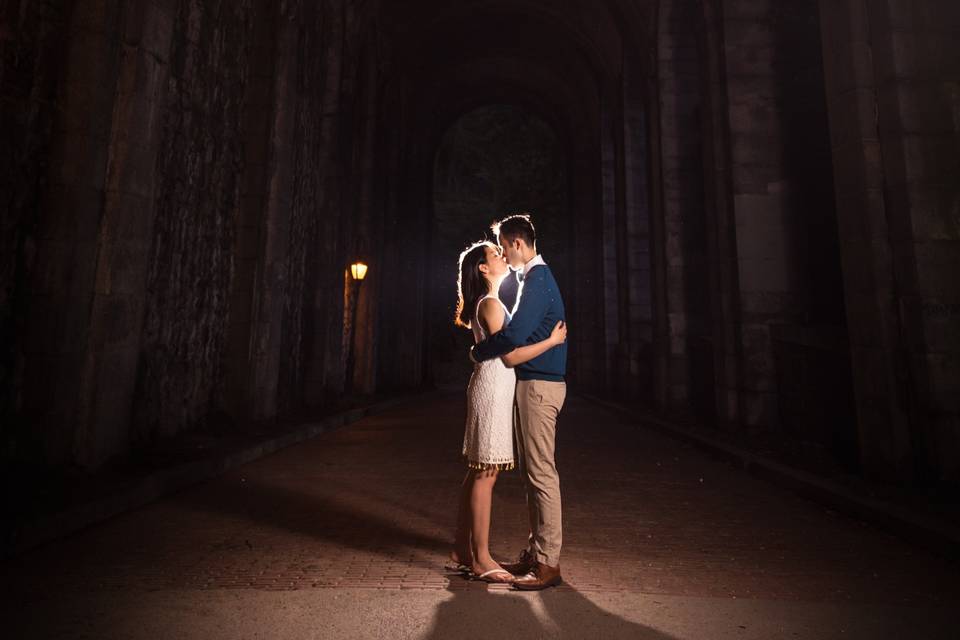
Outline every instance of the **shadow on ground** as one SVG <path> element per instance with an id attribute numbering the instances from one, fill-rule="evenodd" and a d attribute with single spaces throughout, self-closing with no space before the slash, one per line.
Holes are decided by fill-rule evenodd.
<path id="1" fill-rule="evenodd" d="M 525 593 L 502 589 L 486 591 L 462 590 L 452 583 L 448 590 L 453 597 L 438 605 L 431 627 L 423 637 L 429 640 L 443 640 L 451 638 L 475 638 L 487 640 L 492 637 L 504 637 L 514 639 L 539 638 L 603 638 L 607 640 L 677 640 L 676 637 L 625 619 L 600 608 L 575 589 L 567 588 Z"/>

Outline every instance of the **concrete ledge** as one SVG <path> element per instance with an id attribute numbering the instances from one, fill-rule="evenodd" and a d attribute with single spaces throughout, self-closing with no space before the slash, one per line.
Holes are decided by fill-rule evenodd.
<path id="1" fill-rule="evenodd" d="M 198 460 L 161 470 L 138 479 L 114 492 L 68 508 L 61 512 L 19 524 L 2 552 L 2 557 L 10 557 L 139 507 L 188 487 L 213 478 L 229 470 L 364 418 L 432 395 L 437 392 L 429 391 L 390 399 L 364 407 L 354 408 L 318 421 L 297 426 L 289 431 L 229 450 L 212 454 L 209 458 Z"/>
<path id="2" fill-rule="evenodd" d="M 626 406 L 588 394 L 578 394 L 582 398 L 609 409 L 634 421 L 651 427 L 660 432 L 693 445 L 715 456 L 728 461 L 752 474 L 851 516 L 864 520 L 913 543 L 940 554 L 960 558 L 960 528 L 928 514 L 891 502 L 861 494 L 839 483 L 762 456 L 652 414 L 640 414 Z"/>

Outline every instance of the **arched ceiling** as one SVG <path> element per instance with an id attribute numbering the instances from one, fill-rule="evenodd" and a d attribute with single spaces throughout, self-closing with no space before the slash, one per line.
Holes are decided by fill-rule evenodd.
<path id="1" fill-rule="evenodd" d="M 584 123 L 594 120 L 596 102 L 593 96 L 576 95 L 571 86 L 549 66 L 527 63 L 522 70 L 516 67 L 515 59 L 491 57 L 468 62 L 457 66 L 456 71 L 442 86 L 443 96 L 430 96 L 420 115 L 418 128 L 424 133 L 426 145 L 433 146 L 443 133 L 459 116 L 480 106 L 493 103 L 514 104 L 533 112 L 550 124 L 560 137 L 565 147 L 571 149 L 580 148 L 588 142 L 586 138 L 589 128 Z"/>
<path id="2" fill-rule="evenodd" d="M 620 67 L 624 46 L 642 50 L 653 33 L 652 27 L 656 18 L 657 0 L 408 0 L 404 2 L 384 2 L 380 7 L 381 25 L 393 41 L 394 53 L 398 54 L 398 60 L 423 64 L 431 58 L 457 55 L 470 49 L 463 36 L 472 32 L 479 34 L 488 47 L 524 42 L 546 42 L 557 54 L 561 51 L 574 51 L 585 59 L 599 73 L 616 74 Z"/>
<path id="3" fill-rule="evenodd" d="M 429 146 L 435 144 L 448 125 L 465 112 L 484 103 L 515 103 L 537 113 L 553 125 L 568 146 L 581 147 L 586 123 L 596 122 L 600 95 L 614 88 L 620 76 L 625 46 L 642 49 L 654 15 L 653 0 L 469 0 L 454 2 L 447 0 L 416 0 L 403 2 L 384 2 L 380 5 L 379 26 L 389 51 L 390 63 L 403 80 L 408 108 L 413 113 L 417 139 Z"/>

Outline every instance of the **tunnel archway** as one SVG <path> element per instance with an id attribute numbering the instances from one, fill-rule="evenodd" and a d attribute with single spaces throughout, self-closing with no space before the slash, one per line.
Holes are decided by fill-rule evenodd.
<path id="1" fill-rule="evenodd" d="M 473 109 L 456 120 L 442 136 L 435 155 L 433 187 L 433 213 L 430 232 L 429 263 L 427 273 L 430 374 L 436 385 L 464 388 L 471 369 L 465 355 L 471 341 L 469 333 L 452 325 L 456 296 L 456 260 L 462 248 L 473 241 L 492 238 L 489 227 L 491 222 L 512 212 L 526 211 L 532 213 L 538 232 L 539 249 L 549 261 L 561 286 L 570 281 L 572 228 L 567 183 L 567 153 L 554 129 L 539 116 L 517 105 L 494 104 Z M 512 306 L 516 296 L 516 280 L 506 282 L 501 295 L 507 305 Z"/>
<path id="2" fill-rule="evenodd" d="M 871 16 L 817 0 L 765 4 L 762 12 L 746 0 L 466 0 L 462 2 L 333 0 L 314 3 L 151 3 L 147 11 L 82 11 L 72 3 L 35 0 L 3 14 L 14 61 L 0 69 L 15 170 L 3 190 L 12 206 L 2 279 L 3 393 L 0 404 L 10 456 L 91 468 L 164 438 L 211 424 L 290 420 L 376 394 L 408 391 L 431 381 L 430 361 L 431 311 L 429 251 L 435 192 L 435 153 L 444 133 L 464 114 L 487 104 L 516 104 L 550 125 L 565 151 L 574 277 L 564 290 L 572 332 L 568 377 L 579 389 L 642 402 L 725 429 L 795 438 L 838 453 L 849 470 L 905 481 L 957 478 L 957 345 L 948 339 L 956 316 L 944 235 L 953 195 L 941 182 L 954 159 L 937 151 L 954 127 L 948 111 L 931 107 L 946 79 L 931 61 L 885 45 L 903 31 L 883 7 Z M 940 37 L 935 18 L 917 16 L 920 41 Z M 371 267 L 362 288 L 345 265 L 363 258 Z M 920 75 L 886 83 L 891 71 L 917 63 Z M 887 54 L 859 67 L 849 59 L 872 47 Z"/>
<path id="3" fill-rule="evenodd" d="M 465 113 L 488 104 L 514 104 L 536 113 L 553 128 L 566 151 L 572 246 L 570 272 L 577 274 L 564 292 L 568 319 L 578 330 L 572 335 L 567 379 L 598 391 L 637 389 L 652 399 L 657 373 L 654 334 L 665 328 L 654 326 L 653 262 L 652 174 L 655 170 L 648 113 L 656 92 L 650 79 L 650 49 L 656 22 L 654 3 L 621 7 L 618 2 L 556 4 L 535 2 L 478 2 L 448 6 L 430 2 L 418 3 L 415 10 L 393 11 L 385 8 L 396 75 L 385 93 L 391 119 L 383 129 L 401 131 L 397 167 L 396 230 L 411 223 L 422 232 L 404 236 L 409 243 L 422 247 L 432 218 L 434 194 L 434 150 L 440 146 L 442 135 Z M 384 308 L 405 308 L 402 324 L 418 335 L 383 336 L 383 343 L 404 345 L 406 360 L 419 363 L 410 373 L 429 381 L 431 315 L 449 319 L 449 313 L 432 309 L 427 295 L 417 301 L 386 290 Z M 432 276 L 426 259 L 410 265 L 426 283 Z M 381 370 L 388 376 L 400 376 L 395 362 L 381 358 Z M 456 278 L 452 267 L 448 279 Z"/>

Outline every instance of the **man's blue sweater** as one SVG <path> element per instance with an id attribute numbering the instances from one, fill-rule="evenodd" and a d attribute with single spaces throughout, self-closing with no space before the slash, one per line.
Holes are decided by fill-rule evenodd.
<path id="1" fill-rule="evenodd" d="M 523 279 L 519 303 L 511 320 L 502 330 L 471 348 L 475 361 L 483 361 L 503 356 L 518 347 L 539 342 L 548 338 L 557 322 L 565 319 L 565 311 L 559 288 L 548 265 L 542 264 L 532 267 Z M 532 380 L 563 381 L 566 369 L 567 344 L 563 343 L 550 349 L 539 356 L 515 367 L 518 380 Z"/>

